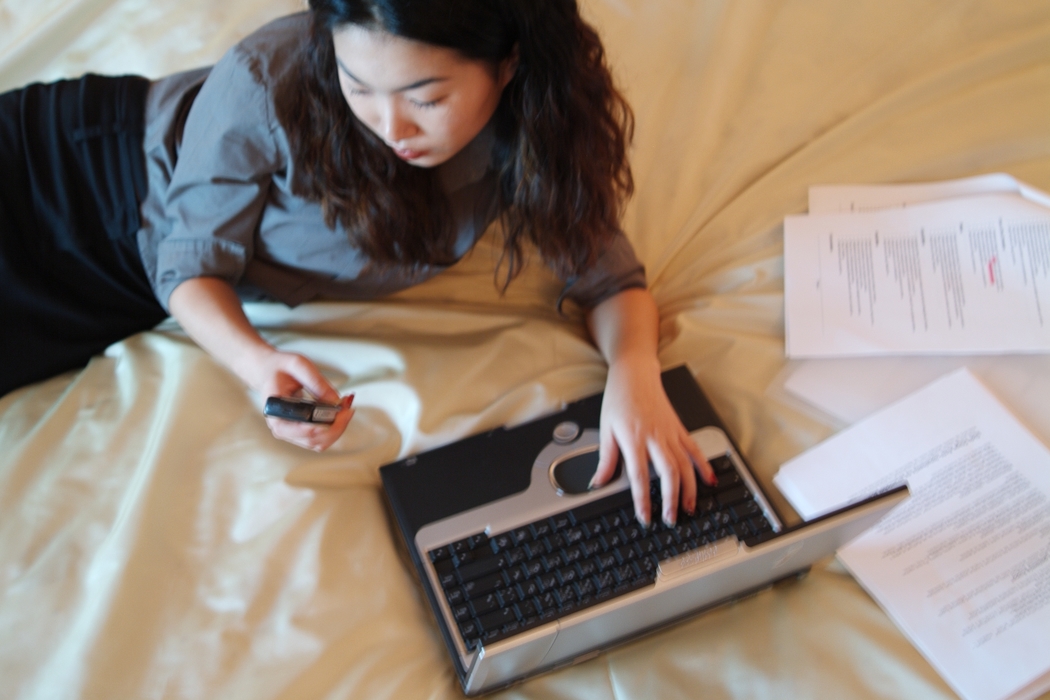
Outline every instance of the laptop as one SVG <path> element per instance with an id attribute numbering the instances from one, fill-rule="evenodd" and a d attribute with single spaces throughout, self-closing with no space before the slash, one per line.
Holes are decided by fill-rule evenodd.
<path id="1" fill-rule="evenodd" d="M 661 377 L 670 401 L 718 476 L 715 488 L 700 483 L 695 515 L 679 512 L 677 524 L 669 529 L 656 518 L 648 530 L 636 523 L 627 477 L 622 468 L 608 485 L 591 491 L 586 488 L 596 468 L 601 394 L 576 401 L 556 413 L 519 426 L 497 429 L 383 466 L 380 472 L 389 510 L 430 605 L 465 694 L 483 694 L 546 671 L 592 658 L 606 649 L 808 572 L 810 567 L 867 529 L 908 495 L 904 485 L 807 523 L 788 528 L 775 510 L 687 367 L 666 370 Z M 661 513 L 659 483 L 651 478 L 652 513 Z"/>

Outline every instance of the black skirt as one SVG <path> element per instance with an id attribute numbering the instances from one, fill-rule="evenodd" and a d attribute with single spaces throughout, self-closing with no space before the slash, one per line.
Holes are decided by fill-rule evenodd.
<path id="1" fill-rule="evenodd" d="M 135 237 L 140 225 L 139 207 L 147 188 L 143 143 L 148 79 L 132 76 L 110 78 L 89 74 L 78 80 L 33 85 L 0 95 L 0 394 L 81 366 L 112 343 L 152 327 L 166 317 L 145 276 Z"/>

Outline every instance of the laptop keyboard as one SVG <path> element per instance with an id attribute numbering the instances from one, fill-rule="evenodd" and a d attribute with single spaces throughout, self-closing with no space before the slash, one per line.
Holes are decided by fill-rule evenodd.
<path id="1" fill-rule="evenodd" d="M 731 536 L 744 541 L 769 533 L 773 528 L 727 456 L 710 460 L 719 480 L 712 488 L 698 482 L 697 510 L 691 517 L 680 510 L 677 525 L 669 528 L 657 519 L 649 529 L 642 528 L 635 519 L 630 491 L 623 491 L 512 530 L 491 535 L 482 532 L 428 552 L 444 594 L 467 649 L 494 642 L 655 583 L 659 562 Z M 658 480 L 651 483 L 651 513 L 662 512 Z"/>

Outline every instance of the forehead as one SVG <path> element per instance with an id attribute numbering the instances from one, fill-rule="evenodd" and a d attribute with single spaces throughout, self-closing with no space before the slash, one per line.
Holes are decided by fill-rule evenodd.
<path id="1" fill-rule="evenodd" d="M 350 23 L 332 31 L 336 56 L 342 70 L 350 73 L 351 77 L 373 88 L 394 90 L 426 80 L 451 80 L 475 69 L 477 62 L 466 58 L 452 49 L 404 38 L 379 29 L 368 28 Z"/>

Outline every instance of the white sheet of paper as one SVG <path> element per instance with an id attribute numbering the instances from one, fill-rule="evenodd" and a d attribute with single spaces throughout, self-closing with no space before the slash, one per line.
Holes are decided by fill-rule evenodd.
<path id="1" fill-rule="evenodd" d="M 785 265 L 786 350 L 789 357 L 824 357 L 880 354 L 1050 352 L 1050 211 L 1018 195 L 986 195 L 861 214 L 836 214 L 786 217 L 784 227 Z"/>
<path id="2" fill-rule="evenodd" d="M 907 480 L 913 495 L 877 526 L 838 552 L 840 558 L 957 693 L 968 700 L 994 700 L 1035 697 L 1050 686 L 1050 453 L 966 369 L 947 375 L 784 464 L 773 480 L 800 514 L 808 519 Z"/>
<path id="3" fill-rule="evenodd" d="M 1004 173 L 994 173 L 959 179 L 925 183 L 857 185 L 823 185 L 811 186 L 809 190 L 809 214 L 856 213 L 889 208 L 900 208 L 930 201 L 986 194 L 1017 194 L 1039 205 L 1050 208 L 1050 195 L 1043 192 Z"/>
<path id="4" fill-rule="evenodd" d="M 964 366 L 1011 408 L 1012 413 L 1042 441 L 1050 445 L 1050 354 L 1027 354 L 1010 356 L 994 355 L 972 356 L 899 356 L 832 358 L 794 360 L 787 364 L 779 378 L 784 392 L 808 406 L 818 409 L 817 418 L 841 428 L 855 423 L 882 408 L 920 389 L 937 378 Z"/>

